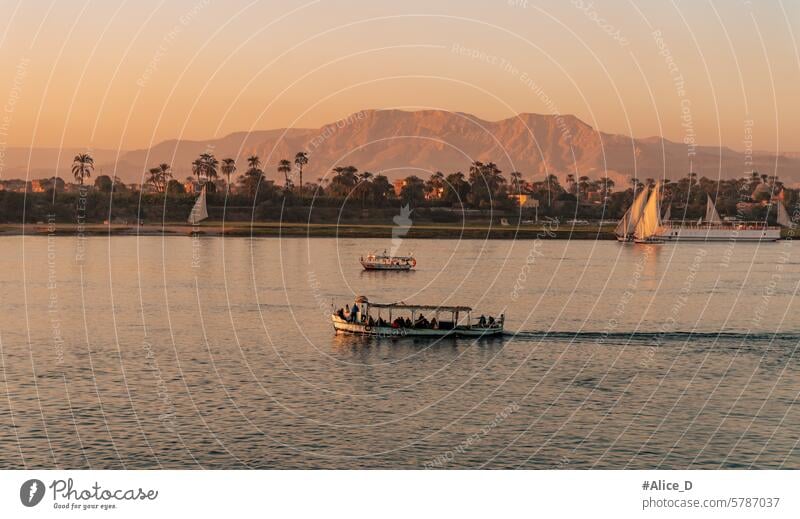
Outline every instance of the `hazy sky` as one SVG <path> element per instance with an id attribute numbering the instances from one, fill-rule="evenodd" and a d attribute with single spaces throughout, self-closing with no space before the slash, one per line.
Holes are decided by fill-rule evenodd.
<path id="1" fill-rule="evenodd" d="M 467 1 L 314 1 L 308 2 L 223 0 L 0 0 L 0 144 L 7 146 L 59 146 L 133 149 L 171 138 L 208 138 L 242 130 L 318 126 L 364 108 L 435 108 L 472 113 L 492 121 L 523 112 L 574 114 L 602 131 L 639 136 L 661 135 L 677 141 L 693 137 L 701 144 L 722 144 L 741 150 L 751 134 L 753 149 L 800 151 L 800 1 L 547 1 L 525 0 Z"/>

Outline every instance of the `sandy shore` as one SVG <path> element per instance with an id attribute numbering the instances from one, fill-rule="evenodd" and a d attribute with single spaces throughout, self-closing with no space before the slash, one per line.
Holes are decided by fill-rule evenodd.
<path id="1" fill-rule="evenodd" d="M 71 224 L 0 224 L 0 235 L 55 235 L 59 236 L 150 235 L 160 235 L 187 236 L 193 233 L 208 236 L 257 237 L 335 237 L 390 238 L 396 226 L 388 225 L 344 224 L 315 224 L 268 222 L 264 223 L 234 222 L 205 222 L 197 226 L 175 223 L 134 225 L 112 224 L 87 224 L 83 225 Z M 414 225 L 404 234 L 404 238 L 435 239 L 597 239 L 614 239 L 613 225 L 586 225 L 574 226 L 563 224 L 559 226 L 551 225 L 525 225 L 520 227 L 492 225 L 432 225 Z"/>

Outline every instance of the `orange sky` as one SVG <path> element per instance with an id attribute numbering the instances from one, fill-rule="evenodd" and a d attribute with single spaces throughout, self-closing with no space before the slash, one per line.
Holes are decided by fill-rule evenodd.
<path id="1" fill-rule="evenodd" d="M 721 144 L 740 150 L 800 151 L 800 59 L 798 55 L 800 9 L 797 2 L 721 2 L 537 1 L 530 0 L 389 2 L 363 1 L 260 2 L 235 0 L 45 1 L 4 0 L 0 5 L 0 145 L 134 149 L 169 138 L 208 138 L 242 130 L 321 125 L 363 108 L 436 108 L 473 113 L 487 119 L 500 119 L 518 112 L 572 113 L 600 130 L 639 136 L 662 135 L 673 140 L 695 139 L 700 144 Z"/>

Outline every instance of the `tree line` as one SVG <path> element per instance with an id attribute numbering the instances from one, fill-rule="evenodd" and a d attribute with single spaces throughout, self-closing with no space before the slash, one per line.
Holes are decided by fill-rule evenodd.
<path id="1" fill-rule="evenodd" d="M 211 153 L 202 153 L 191 164 L 192 176 L 187 178 L 195 186 L 206 186 L 210 205 L 251 208 L 246 217 L 279 218 L 286 214 L 274 209 L 282 207 L 336 207 L 358 212 L 409 205 L 414 208 L 442 208 L 508 212 L 531 211 L 524 200 L 538 201 L 538 216 L 573 217 L 610 220 L 621 217 L 637 191 L 655 183 L 655 178 L 630 178 L 626 186 L 618 186 L 608 177 L 597 179 L 567 174 L 563 185 L 553 173 L 538 179 L 525 179 L 521 172 L 513 171 L 506 176 L 494 162 L 474 161 L 466 172 L 434 173 L 427 178 L 411 175 L 393 183 L 386 175 L 363 171 L 352 165 L 334 167 L 328 175 L 313 182 L 304 181 L 303 173 L 310 160 L 307 152 L 298 152 L 293 160 L 281 159 L 274 168 L 283 182 L 268 179 L 259 155 L 248 156 L 242 173 L 233 158 L 218 159 Z M 673 207 L 673 214 L 684 214 L 688 218 L 697 218 L 704 213 L 707 194 L 711 195 L 722 215 L 736 215 L 741 201 L 758 204 L 780 193 L 787 204 L 797 203 L 797 191 L 785 188 L 777 176 L 760 175 L 757 171 L 738 179 L 715 181 L 691 172 L 677 181 L 663 179 L 665 202 Z M 174 178 L 172 166 L 163 162 L 149 169 L 141 191 L 106 175 L 97 176 L 88 204 L 97 210 L 98 219 L 106 209 L 112 215 L 114 208 L 135 219 L 150 207 L 163 208 L 162 217 L 168 212 L 172 219 L 180 220 L 185 217 L 179 211 L 189 210 L 196 194 L 186 192 L 185 183 Z M 74 157 L 72 173 L 79 186 L 84 186 L 94 171 L 94 162 L 90 154 L 80 154 Z M 0 220 L 17 221 L 22 208 L 11 192 L 0 195 Z M 51 203 L 57 205 L 70 204 L 68 193 L 51 196 Z M 69 213 L 68 208 L 60 207 L 59 213 Z M 761 215 L 756 204 L 754 217 Z M 37 207 L 36 196 L 29 201 Z M 50 183 L 57 192 L 58 182 Z"/>

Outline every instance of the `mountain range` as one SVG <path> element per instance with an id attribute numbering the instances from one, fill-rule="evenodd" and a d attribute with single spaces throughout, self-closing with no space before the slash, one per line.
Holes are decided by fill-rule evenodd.
<path id="1" fill-rule="evenodd" d="M 432 172 L 467 172 L 471 161 L 494 161 L 505 174 L 519 170 L 525 179 L 541 179 L 546 173 L 553 173 L 563 180 L 568 173 L 597 179 L 606 173 L 619 185 L 626 185 L 630 176 L 677 179 L 685 175 L 691 167 L 698 175 L 713 178 L 736 178 L 755 170 L 768 175 L 776 174 L 788 185 L 800 184 L 800 153 L 753 152 L 752 157 L 726 147 L 697 146 L 690 158 L 687 145 L 659 137 L 639 138 L 601 132 L 572 115 L 559 116 L 527 113 L 499 121 L 486 121 L 470 114 L 434 110 L 410 111 L 388 110 L 364 110 L 319 128 L 297 128 L 236 132 L 220 138 L 204 140 L 167 140 L 145 149 L 123 151 L 111 150 L 92 150 L 96 167 L 95 175 L 116 173 L 124 182 L 141 182 L 144 171 L 162 162 L 172 164 L 176 178 L 182 179 L 191 173 L 190 163 L 202 152 L 211 152 L 218 158 L 235 157 L 240 174 L 246 167 L 246 157 L 259 154 L 268 178 L 283 179 L 276 169 L 279 159 L 292 159 L 297 151 L 308 151 L 309 162 L 304 171 L 304 181 L 315 181 L 336 166 L 355 165 L 359 170 L 385 174 L 392 179 L 413 174 L 426 179 Z M 38 178 L 52 175 L 54 170 L 68 179 L 72 155 L 86 150 L 64 149 L 46 149 L 8 148 L 0 170 L 3 178 Z"/>

